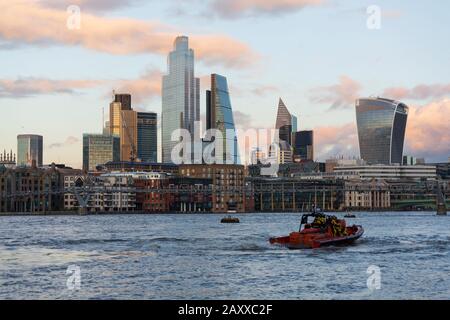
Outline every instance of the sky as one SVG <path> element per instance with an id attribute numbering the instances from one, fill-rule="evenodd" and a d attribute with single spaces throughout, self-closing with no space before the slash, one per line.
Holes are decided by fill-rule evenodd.
<path id="1" fill-rule="evenodd" d="M 82 133 L 101 133 L 102 119 L 106 119 L 113 90 L 131 93 L 134 109 L 161 112 L 161 77 L 166 71 L 167 55 L 172 48 L 174 38 L 179 35 L 187 35 L 196 58 L 196 76 L 201 78 L 201 112 L 205 113 L 205 91 L 209 85 L 209 74 L 218 73 L 227 76 L 236 124 L 241 128 L 274 128 L 278 101 L 281 97 L 292 114 L 298 116 L 298 130 L 315 130 L 315 160 L 323 161 L 330 157 L 354 157 L 359 155 L 354 104 L 356 97 L 381 96 L 402 101 L 410 107 L 404 153 L 418 157 L 425 157 L 428 162 L 446 161 L 450 155 L 450 44 L 450 2 L 445 0 L 430 1 L 277 0 L 0 0 L 0 150 L 17 150 L 17 134 L 31 133 L 44 135 L 44 163 L 63 163 L 79 168 L 82 162 Z"/>

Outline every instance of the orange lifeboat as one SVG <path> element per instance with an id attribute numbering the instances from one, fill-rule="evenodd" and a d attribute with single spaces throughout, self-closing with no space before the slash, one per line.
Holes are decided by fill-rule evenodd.
<path id="1" fill-rule="evenodd" d="M 340 220 L 333 216 L 329 216 L 319 213 L 311 213 L 302 216 L 300 227 L 298 232 L 292 232 L 287 236 L 270 238 L 269 241 L 272 244 L 276 244 L 285 246 L 290 249 L 318 248 L 321 247 L 335 245 L 347 245 L 358 239 L 363 235 L 364 231 L 363 227 L 359 225 L 346 226 L 345 220 Z M 314 217 L 314 221 L 312 223 L 308 223 L 308 217 Z"/>

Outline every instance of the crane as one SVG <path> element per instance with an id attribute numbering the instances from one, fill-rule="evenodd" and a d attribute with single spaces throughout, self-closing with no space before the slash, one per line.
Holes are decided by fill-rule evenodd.
<path id="1" fill-rule="evenodd" d="M 130 132 L 131 128 L 127 125 L 124 115 L 123 117 L 123 111 L 122 109 L 120 113 L 121 115 L 122 123 L 122 127 L 126 128 L 125 129 L 125 132 L 127 135 L 130 142 L 131 147 L 130 156 L 130 161 L 133 162 L 136 160 L 137 153 L 136 146 L 134 140 L 134 134 L 133 136 Z"/>

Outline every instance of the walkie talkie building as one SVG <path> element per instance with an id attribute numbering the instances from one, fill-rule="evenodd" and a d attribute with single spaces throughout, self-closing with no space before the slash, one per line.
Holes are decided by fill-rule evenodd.
<path id="1" fill-rule="evenodd" d="M 405 104 L 398 101 L 378 97 L 376 98 L 363 98 L 356 101 L 356 114 L 360 152 L 360 157 L 370 164 L 402 164 L 404 140 L 408 113 L 408 108 Z"/>

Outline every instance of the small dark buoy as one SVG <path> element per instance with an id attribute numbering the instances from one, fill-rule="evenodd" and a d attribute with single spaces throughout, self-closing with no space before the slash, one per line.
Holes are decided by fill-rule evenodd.
<path id="1" fill-rule="evenodd" d="M 237 217 L 233 217 L 229 216 L 227 217 L 225 217 L 221 219 L 221 223 L 238 223 L 240 222 L 238 218 Z"/>

